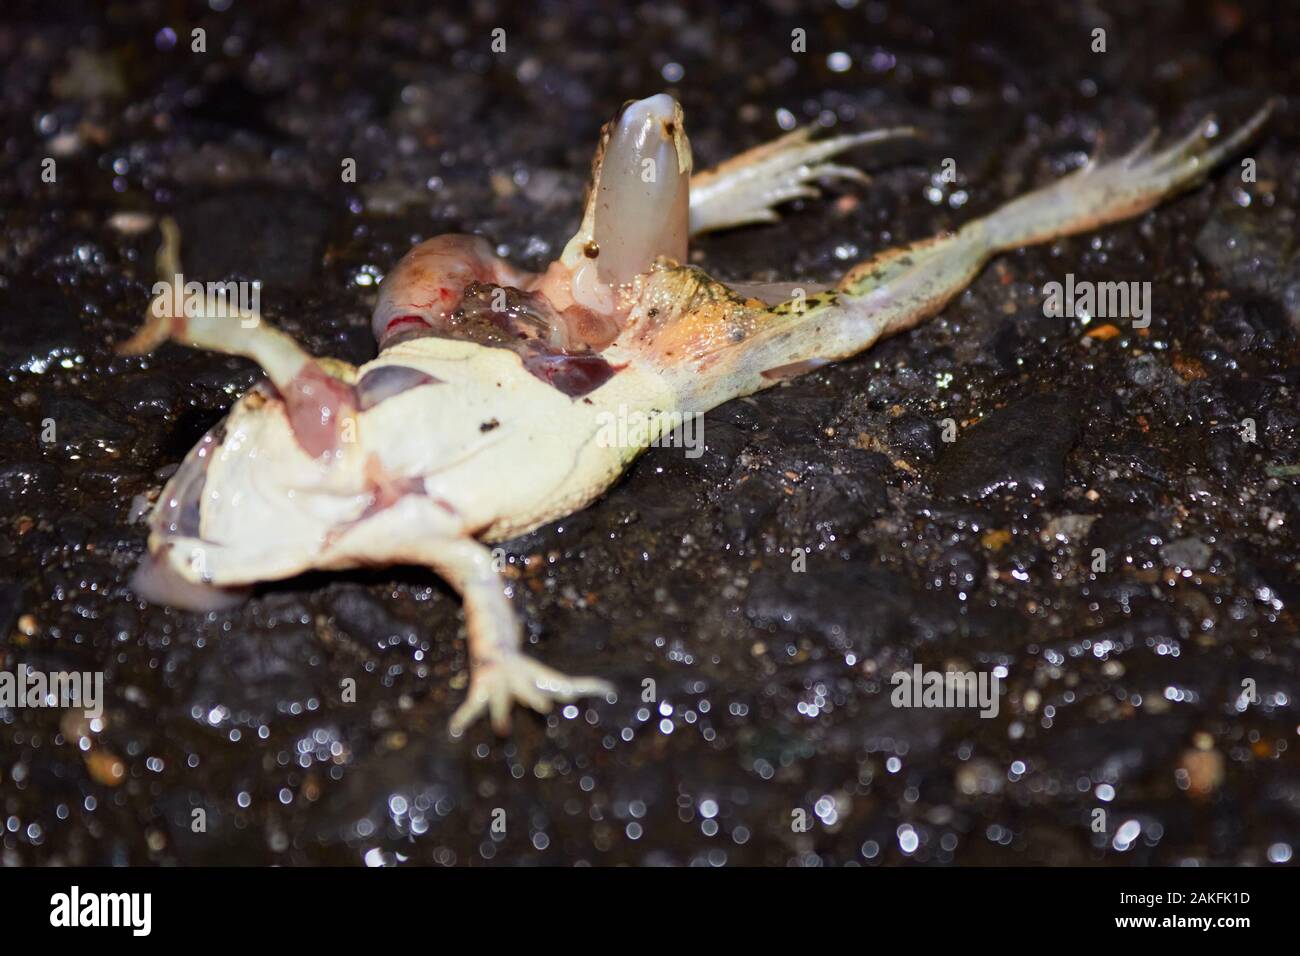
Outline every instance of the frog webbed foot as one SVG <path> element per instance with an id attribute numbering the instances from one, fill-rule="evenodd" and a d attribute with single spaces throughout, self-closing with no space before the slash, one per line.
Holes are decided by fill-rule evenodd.
<path id="1" fill-rule="evenodd" d="M 714 168 L 694 175 L 690 184 L 690 231 L 691 235 L 745 224 L 777 221 L 775 207 L 798 198 L 814 198 L 820 194 L 815 183 L 833 179 L 866 181 L 867 177 L 860 169 L 827 161 L 854 147 L 917 134 L 911 127 L 891 128 L 813 140 L 813 127 L 804 127 L 733 157 Z"/>
<path id="2" fill-rule="evenodd" d="M 995 250 L 1010 249 L 1092 229 L 1137 215 L 1157 205 L 1166 198 L 1203 181 L 1211 169 L 1256 134 L 1274 108 L 1270 100 L 1238 128 L 1224 136 L 1214 117 L 1206 117 L 1181 138 L 1159 151 L 1152 150 L 1159 131 L 1153 131 L 1125 156 L 1099 162 L 1095 158 L 1068 176 L 1008 203 L 984 220 L 965 227 L 973 231 L 985 230 L 988 242 Z"/>

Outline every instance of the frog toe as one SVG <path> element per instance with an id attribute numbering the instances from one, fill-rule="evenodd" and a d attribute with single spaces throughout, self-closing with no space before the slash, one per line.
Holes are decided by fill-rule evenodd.
<path id="1" fill-rule="evenodd" d="M 890 128 L 813 140 L 814 128 L 804 127 L 752 149 L 692 178 L 690 200 L 690 230 L 692 235 L 745 224 L 776 221 L 776 207 L 797 198 L 812 198 L 818 195 L 817 183 L 835 179 L 865 182 L 869 177 L 857 168 L 828 161 L 855 147 L 918 134 L 910 127 Z"/>
<path id="2" fill-rule="evenodd" d="M 549 713 L 556 701 L 569 702 L 582 697 L 613 694 L 613 687 L 609 682 L 593 677 L 571 677 L 517 652 L 511 652 L 497 659 L 476 663 L 467 699 L 454 714 L 449 725 L 452 734 L 458 736 L 485 712 L 489 714 L 493 728 L 500 736 L 509 733 L 512 708 L 517 702 L 541 714 Z"/>

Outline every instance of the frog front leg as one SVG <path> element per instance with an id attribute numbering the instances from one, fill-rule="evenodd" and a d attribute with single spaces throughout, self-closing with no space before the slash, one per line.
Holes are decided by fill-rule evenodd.
<path id="1" fill-rule="evenodd" d="M 241 315 L 212 314 L 187 299 L 179 315 L 175 307 L 178 296 L 175 286 L 182 276 L 179 255 L 180 235 L 176 223 L 168 217 L 160 223 L 163 239 L 156 259 L 163 289 L 152 299 L 143 324 L 131 338 L 117 347 L 120 354 L 143 355 L 169 340 L 193 347 L 249 358 L 259 364 L 284 401 L 298 443 L 312 458 L 339 450 L 339 434 L 345 421 L 356 416 L 357 398 L 351 382 L 356 370 L 345 362 L 311 356 L 288 335 L 267 323 L 256 311 Z"/>
<path id="2" fill-rule="evenodd" d="M 856 147 L 917 134 L 911 127 L 890 128 L 813 140 L 814 127 L 803 127 L 738 155 L 709 170 L 695 174 L 690 181 L 690 235 L 748 224 L 777 221 L 775 207 L 798 198 L 815 198 L 820 194 L 814 184 L 829 179 L 866 180 L 866 175 L 856 168 L 829 162 L 831 158 Z"/>
<path id="3" fill-rule="evenodd" d="M 466 533 L 454 506 L 429 494 L 420 482 L 407 482 L 395 490 L 395 499 L 373 508 L 359 518 L 335 526 L 317 540 L 308 542 L 280 541 L 271 549 L 256 536 L 221 543 L 184 535 L 157 539 L 158 549 L 141 568 L 155 596 L 140 594 L 164 603 L 207 610 L 229 606 L 216 600 L 226 592 L 262 581 L 284 579 L 307 570 L 335 571 L 402 564 L 427 566 L 452 587 L 462 599 L 465 614 L 470 675 L 467 698 L 454 713 L 449 727 L 457 735 L 486 712 L 495 730 L 503 735 L 509 731 L 512 708 L 517 702 L 545 714 L 555 702 L 612 693 L 612 684 L 594 677 L 570 677 L 527 656 L 522 649 L 522 629 L 489 548 Z M 183 589 L 203 585 L 205 581 L 220 582 L 224 587 L 202 590 L 198 605 L 188 601 Z M 154 584 L 160 571 L 167 579 Z"/>
<path id="4" fill-rule="evenodd" d="M 592 677 L 569 677 L 525 655 L 522 650 L 522 630 L 498 572 L 493 569 L 492 553 L 485 545 L 469 537 L 420 537 L 402 543 L 392 559 L 427 564 L 461 595 L 465 613 L 470 663 L 470 681 L 467 698 L 454 714 L 449 725 L 451 733 L 458 735 L 486 711 L 496 732 L 503 735 L 509 732 L 511 711 L 517 701 L 541 713 L 549 712 L 554 701 L 568 702 L 580 697 L 612 693 L 613 687 L 606 681 Z"/>
<path id="5" fill-rule="evenodd" d="M 595 677 L 570 677 L 529 657 L 521 649 L 521 625 L 508 600 L 499 576 L 491 570 L 491 555 L 487 548 L 470 538 L 435 546 L 431 562 L 443 577 L 460 591 L 465 606 L 470 660 L 470 683 L 466 699 L 453 715 L 449 728 L 457 736 L 486 711 L 496 732 L 503 735 L 509 732 L 511 710 L 517 701 L 542 714 L 549 712 L 553 701 L 568 702 L 583 696 L 602 696 L 614 692 L 611 683 Z"/>

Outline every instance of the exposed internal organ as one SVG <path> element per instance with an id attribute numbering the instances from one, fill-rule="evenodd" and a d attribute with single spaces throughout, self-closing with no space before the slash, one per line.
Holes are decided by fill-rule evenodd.
<path id="1" fill-rule="evenodd" d="M 415 324 L 399 321 L 389 325 L 389 334 L 381 340 L 381 348 L 409 338 L 431 336 L 460 340 L 513 351 L 521 357 L 526 371 L 571 397 L 580 397 L 600 386 L 619 370 L 598 354 L 616 338 L 620 330 L 615 320 L 575 304 L 558 312 L 543 294 L 497 285 L 472 282 L 463 290 L 458 308 L 449 314 Z"/>
<path id="2" fill-rule="evenodd" d="M 628 104 L 605 126 L 595 162 L 582 226 L 565 247 L 563 253 L 539 278 L 536 286 L 560 310 L 575 303 L 623 321 L 637 297 L 636 282 L 660 257 L 679 263 L 686 261 L 688 247 L 691 159 L 680 107 L 671 97 L 661 94 Z"/>
<path id="3" fill-rule="evenodd" d="M 614 286 L 628 283 L 661 256 L 680 262 L 686 261 L 689 227 L 689 183 L 691 168 L 689 149 L 685 142 L 680 106 L 666 93 L 628 104 L 616 118 L 596 177 L 593 239 L 601 253 L 596 261 L 600 280 Z"/>
<path id="4" fill-rule="evenodd" d="M 392 397 L 399 395 L 412 388 L 428 384 L 441 384 L 441 380 L 433 376 L 413 368 L 397 365 L 387 365 L 371 369 L 361 376 L 354 387 L 358 410 L 365 411 Z"/>
<path id="5" fill-rule="evenodd" d="M 537 277 L 514 269 L 494 254 L 488 244 L 479 237 L 447 235 L 420 244 L 385 279 L 372 323 L 382 350 L 406 339 L 431 336 L 461 340 L 516 352 L 530 373 L 573 398 L 584 395 L 607 381 L 617 369 L 599 355 L 621 331 L 616 317 L 570 301 L 565 308 L 556 308 L 549 297 L 537 287 Z"/>
<path id="6" fill-rule="evenodd" d="M 430 326 L 456 311 L 466 288 L 474 282 L 526 287 L 533 281 L 532 275 L 515 269 L 506 261 L 496 255 L 487 241 L 476 235 L 446 234 L 424 241 L 410 250 L 384 279 L 372 319 L 372 329 L 381 346 L 389 344 L 386 336 L 424 324 Z"/>
<path id="7" fill-rule="evenodd" d="M 356 412 L 357 402 L 353 386 L 330 375 L 312 361 L 304 365 L 283 390 L 282 395 L 295 437 L 305 452 L 313 457 L 337 450 L 342 422 Z"/>
<path id="8" fill-rule="evenodd" d="M 302 449 L 313 458 L 338 451 L 345 423 L 359 411 L 363 412 L 412 388 L 441 383 L 440 379 L 413 368 L 397 365 L 383 366 L 369 370 L 353 385 L 331 375 L 315 362 L 307 362 L 282 390 L 268 380 L 258 386 L 263 398 L 282 401 L 295 438 Z"/>

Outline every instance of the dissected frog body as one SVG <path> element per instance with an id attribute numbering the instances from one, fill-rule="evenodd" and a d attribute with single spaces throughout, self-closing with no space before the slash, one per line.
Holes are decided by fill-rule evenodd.
<path id="1" fill-rule="evenodd" d="M 951 233 L 877 255 L 825 289 L 794 283 L 728 287 L 685 263 L 691 234 L 775 219 L 774 206 L 813 193 L 816 182 L 861 174 L 828 161 L 848 149 L 909 133 L 901 128 L 817 140 L 801 130 L 695 175 L 680 106 L 665 94 L 627 104 L 601 131 L 581 225 L 556 261 L 540 273 L 518 271 L 476 236 L 439 236 L 414 247 L 384 279 L 372 318 L 380 355 L 360 368 L 310 354 L 265 321 L 175 309 L 169 290 L 155 297 L 143 326 L 122 351 L 145 353 L 166 340 L 252 358 L 267 374 L 191 452 L 162 492 L 151 518 L 148 552 L 132 583 L 139 597 L 184 608 L 214 609 L 243 599 L 252 584 L 318 571 L 412 563 L 431 567 L 462 596 L 472 668 L 467 698 L 450 720 L 455 734 L 485 711 L 504 733 L 515 701 L 545 712 L 553 701 L 614 692 L 604 680 L 563 676 L 522 653 L 520 624 L 488 546 L 580 510 L 607 489 L 668 423 L 762 389 L 811 368 L 848 357 L 939 312 L 995 253 L 1095 228 L 1139 214 L 1191 185 L 1255 133 L 1269 114 L 1266 106 L 1233 134 L 1214 138 L 1211 120 L 1157 153 L 1150 138 L 1122 159 L 1085 167 Z M 167 220 L 158 266 L 165 280 L 180 273 L 179 235 Z M 635 448 L 607 440 L 609 415 L 639 416 Z"/>

